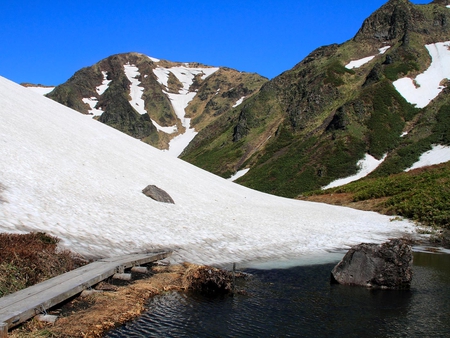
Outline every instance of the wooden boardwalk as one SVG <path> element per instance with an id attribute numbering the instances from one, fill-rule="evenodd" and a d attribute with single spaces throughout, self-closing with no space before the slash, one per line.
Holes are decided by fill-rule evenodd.
<path id="1" fill-rule="evenodd" d="M 117 273 L 122 273 L 125 269 L 145 264 L 163 259 L 169 256 L 172 252 L 152 252 L 154 253 L 123 255 L 125 256 L 102 259 L 64 274 L 6 296 L 0 298 L 0 337 L 5 337 L 7 330 L 21 323 L 75 295 L 109 277 Z"/>

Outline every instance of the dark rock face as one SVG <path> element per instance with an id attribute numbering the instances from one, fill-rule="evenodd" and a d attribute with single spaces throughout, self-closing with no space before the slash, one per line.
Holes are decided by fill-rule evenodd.
<path id="1" fill-rule="evenodd" d="M 380 245 L 363 243 L 351 248 L 340 262 L 333 268 L 331 278 L 332 282 L 342 284 L 363 286 L 376 288 L 393 289 L 402 289 L 409 288 L 412 280 L 412 270 L 411 268 L 413 259 L 411 247 L 403 240 L 399 239 L 395 239 Z"/>
<path id="2" fill-rule="evenodd" d="M 163 190 L 154 185 L 149 185 L 144 189 L 141 191 L 147 196 L 157 201 L 167 203 L 175 204 L 173 200 L 169 194 Z"/>

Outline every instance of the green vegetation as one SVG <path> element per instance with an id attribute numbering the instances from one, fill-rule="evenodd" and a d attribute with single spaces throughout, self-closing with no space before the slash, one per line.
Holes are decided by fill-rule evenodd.
<path id="1" fill-rule="evenodd" d="M 356 162 L 364 156 L 365 145 L 362 141 L 354 138 L 344 133 L 332 141 L 315 137 L 300 139 L 286 126 L 281 126 L 277 136 L 266 146 L 264 153 L 257 161 L 248 174 L 238 180 L 238 182 L 251 188 L 269 193 L 287 197 L 294 197 L 302 192 L 317 189 L 342 175 L 351 175 L 357 172 Z"/>
<path id="2" fill-rule="evenodd" d="M 409 167 L 420 158 L 422 154 L 431 149 L 433 144 L 450 145 L 450 104 L 444 104 L 438 111 L 434 117 L 434 120 L 432 124 L 428 121 L 431 118 L 427 115 L 424 128 L 431 129 L 427 136 L 413 141 L 404 141 L 388 159 L 371 175 L 374 176 L 386 176 L 391 174 L 400 172 Z"/>
<path id="3" fill-rule="evenodd" d="M 355 70 L 348 69 L 343 65 L 339 61 L 335 60 L 328 67 L 326 73 L 327 76 L 324 81 L 324 84 L 331 84 L 336 87 L 338 87 L 346 83 L 344 81 L 341 77 L 343 75 L 347 73 L 348 74 L 355 74 Z"/>
<path id="4" fill-rule="evenodd" d="M 390 82 L 385 80 L 371 87 L 369 92 L 367 89 L 363 95 L 363 100 L 372 100 L 373 111 L 367 125 L 369 129 L 369 153 L 380 159 L 384 154 L 393 149 L 399 144 L 401 134 L 406 121 L 409 120 L 419 111 L 410 104 L 398 93 Z"/>
<path id="5" fill-rule="evenodd" d="M 365 201 L 375 199 L 383 198 L 383 202 L 380 202 L 389 214 L 396 214 L 427 225 L 443 227 L 450 229 L 450 163 L 443 164 L 424 169 L 418 169 L 410 172 L 406 172 L 386 177 L 374 178 L 368 178 L 339 187 L 330 189 L 323 191 L 317 191 L 307 194 L 308 196 L 320 194 L 330 194 L 349 193 L 353 194 L 353 201 Z"/>
<path id="6" fill-rule="evenodd" d="M 0 234 L 0 297 L 14 292 L 56 276 L 85 264 L 85 261 L 80 258 L 75 256 L 68 251 L 61 251 L 57 249 L 58 238 L 39 232 L 21 235 L 15 234 Z"/>

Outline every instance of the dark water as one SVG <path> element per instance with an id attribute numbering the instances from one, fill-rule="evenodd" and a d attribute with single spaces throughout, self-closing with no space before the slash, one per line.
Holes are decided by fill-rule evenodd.
<path id="1" fill-rule="evenodd" d="M 176 293 L 172 293 L 153 299 L 149 305 L 149 310 L 137 320 L 110 333 L 108 337 L 450 337 L 450 255 L 438 254 L 414 253 L 414 276 L 411 290 L 404 291 L 370 290 L 365 288 L 336 285 L 330 285 L 329 280 L 330 272 L 335 264 L 305 266 L 279 270 L 246 270 L 253 275 L 249 280 L 241 282 L 239 287 L 246 290 L 249 294 L 217 299 L 211 299 Z"/>

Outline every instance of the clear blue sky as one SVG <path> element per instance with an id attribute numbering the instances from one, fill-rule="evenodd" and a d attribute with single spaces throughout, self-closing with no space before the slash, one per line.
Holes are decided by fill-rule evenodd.
<path id="1" fill-rule="evenodd" d="M 83 67 L 89 66 L 113 54 L 125 52 L 139 52 L 158 58 L 172 61 L 197 62 L 213 66 L 227 66 L 241 71 L 254 72 L 272 78 L 291 68 L 313 50 L 323 45 L 347 41 L 354 36 L 365 18 L 388 0 L 323 0 L 319 1 L 293 0 L 208 0 L 186 1 L 172 0 L 85 1 L 43 0 L 0 0 L 0 75 L 16 82 L 28 82 L 55 85 L 65 82 L 76 71 Z M 415 4 L 432 2 L 415 0 Z"/>

